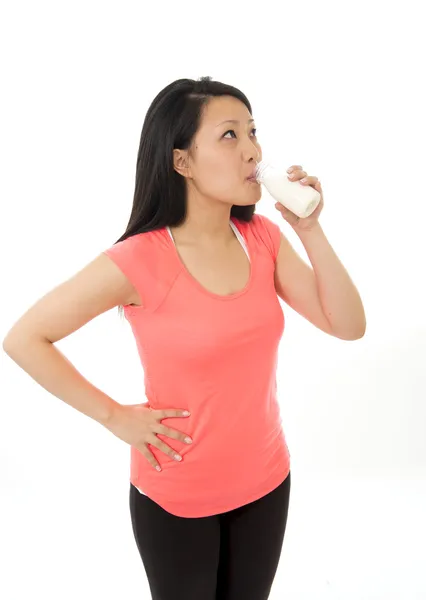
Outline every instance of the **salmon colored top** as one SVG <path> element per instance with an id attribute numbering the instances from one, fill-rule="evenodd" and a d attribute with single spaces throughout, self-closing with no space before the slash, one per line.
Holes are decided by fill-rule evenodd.
<path id="1" fill-rule="evenodd" d="M 282 483 L 290 471 L 290 455 L 285 439 L 277 396 L 276 371 L 279 345 L 284 329 L 284 314 L 274 286 L 274 270 L 280 242 L 280 228 L 267 217 L 255 213 L 249 223 L 230 217 L 245 242 L 250 258 L 250 278 L 243 290 L 224 296 L 209 292 L 186 270 L 166 227 L 129 237 L 104 251 L 130 280 L 141 298 L 142 306 L 124 305 L 124 314 L 132 329 L 143 370 L 147 405 L 154 409 L 176 408 L 190 410 L 191 416 L 164 418 L 162 424 L 189 434 L 194 441 L 190 445 L 161 434 L 155 434 L 184 458 L 178 462 L 153 445 L 147 445 L 163 469 L 159 473 L 136 448 L 131 446 L 130 481 L 169 513 L 183 517 L 204 517 L 228 511 L 261 498 Z"/>

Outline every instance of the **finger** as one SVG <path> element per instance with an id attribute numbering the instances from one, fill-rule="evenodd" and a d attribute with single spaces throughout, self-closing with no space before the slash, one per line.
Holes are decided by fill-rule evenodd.
<path id="1" fill-rule="evenodd" d="M 182 460 L 182 457 L 154 434 L 153 435 L 148 441 L 151 445 L 153 445 L 170 457 L 175 460 L 180 461 Z"/>
<path id="2" fill-rule="evenodd" d="M 285 207 L 280 203 L 276 203 L 275 206 L 280 212 L 285 220 L 290 224 L 292 225 L 298 222 L 300 218 L 291 211 Z"/>
<path id="3" fill-rule="evenodd" d="M 301 170 L 304 168 L 300 165 L 293 165 L 288 168 L 287 172 L 292 172 L 297 170 Z"/>
<path id="4" fill-rule="evenodd" d="M 318 178 L 314 176 L 306 176 L 299 180 L 299 182 L 303 185 L 310 185 L 314 186 L 318 180 Z"/>
<path id="5" fill-rule="evenodd" d="M 298 169 L 298 170 L 291 172 L 288 176 L 290 180 L 295 181 L 299 180 L 304 177 L 308 175 L 307 174 L 304 170 Z"/>
<path id="6" fill-rule="evenodd" d="M 190 411 L 188 411 L 177 409 L 159 409 L 155 410 L 152 410 L 153 414 L 156 419 L 161 420 L 165 418 L 174 417 L 185 417 L 190 415 L 185 414 L 185 413 Z"/>
<path id="7" fill-rule="evenodd" d="M 151 428 L 152 431 L 181 441 L 185 443 L 190 443 L 192 442 L 191 438 L 184 433 L 174 429 L 170 428 L 158 423 L 159 424 L 154 424 Z"/>
<path id="8" fill-rule="evenodd" d="M 141 453 L 142 454 L 143 454 L 150 464 L 157 470 L 161 470 L 161 467 L 150 450 L 148 449 L 146 445 L 143 445 L 142 448 L 138 448 Z"/>

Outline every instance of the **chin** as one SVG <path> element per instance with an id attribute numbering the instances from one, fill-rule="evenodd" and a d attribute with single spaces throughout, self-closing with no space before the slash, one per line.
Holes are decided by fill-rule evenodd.
<path id="1" fill-rule="evenodd" d="M 246 195 L 245 198 L 244 204 L 253 204 L 259 202 L 262 196 L 262 190 L 260 186 L 259 187 L 259 188 L 251 193 Z"/>

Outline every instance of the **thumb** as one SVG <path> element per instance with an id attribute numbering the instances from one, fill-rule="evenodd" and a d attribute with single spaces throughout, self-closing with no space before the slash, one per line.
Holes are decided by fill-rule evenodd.
<path id="1" fill-rule="evenodd" d="M 296 224 L 299 220 L 299 218 L 295 214 L 280 203 L 279 202 L 275 204 L 276 209 L 280 212 L 285 220 L 291 225 L 292 225 Z"/>

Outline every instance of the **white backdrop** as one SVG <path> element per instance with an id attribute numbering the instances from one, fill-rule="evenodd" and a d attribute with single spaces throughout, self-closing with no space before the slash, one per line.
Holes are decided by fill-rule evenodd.
<path id="1" fill-rule="evenodd" d="M 144 115 L 155 94 L 174 79 L 207 75 L 240 88 L 250 100 L 264 154 L 278 157 L 284 165 L 299 164 L 322 181 L 325 207 L 319 221 L 360 292 L 368 316 L 365 338 L 349 343 L 325 335 L 283 303 L 287 326 L 280 347 L 278 385 L 283 424 L 292 460 L 292 485 L 288 523 L 280 562 L 270 599 L 420 600 L 426 598 L 425 563 L 426 516 L 425 357 L 425 149 L 424 30 L 420 17 L 420 2 L 388 3 L 383 2 L 211 3 L 155 3 L 148 8 L 143 2 L 15 2 L 1 3 L 0 47 L 2 62 L 1 127 L 1 258 L 3 287 L 0 332 L 3 336 L 32 303 L 85 265 L 123 233 L 131 210 L 137 149 Z M 1 356 L 0 483 L 0 596 L 3 600 L 150 598 L 148 584 L 132 533 L 128 503 L 130 447 L 97 424 L 44 390 L 3 352 Z M 145 402 L 142 372 L 130 328 L 113 309 L 57 344 L 86 378 L 121 403 Z M 265 192 L 256 209 L 278 223 L 305 259 L 304 248 Z"/>

